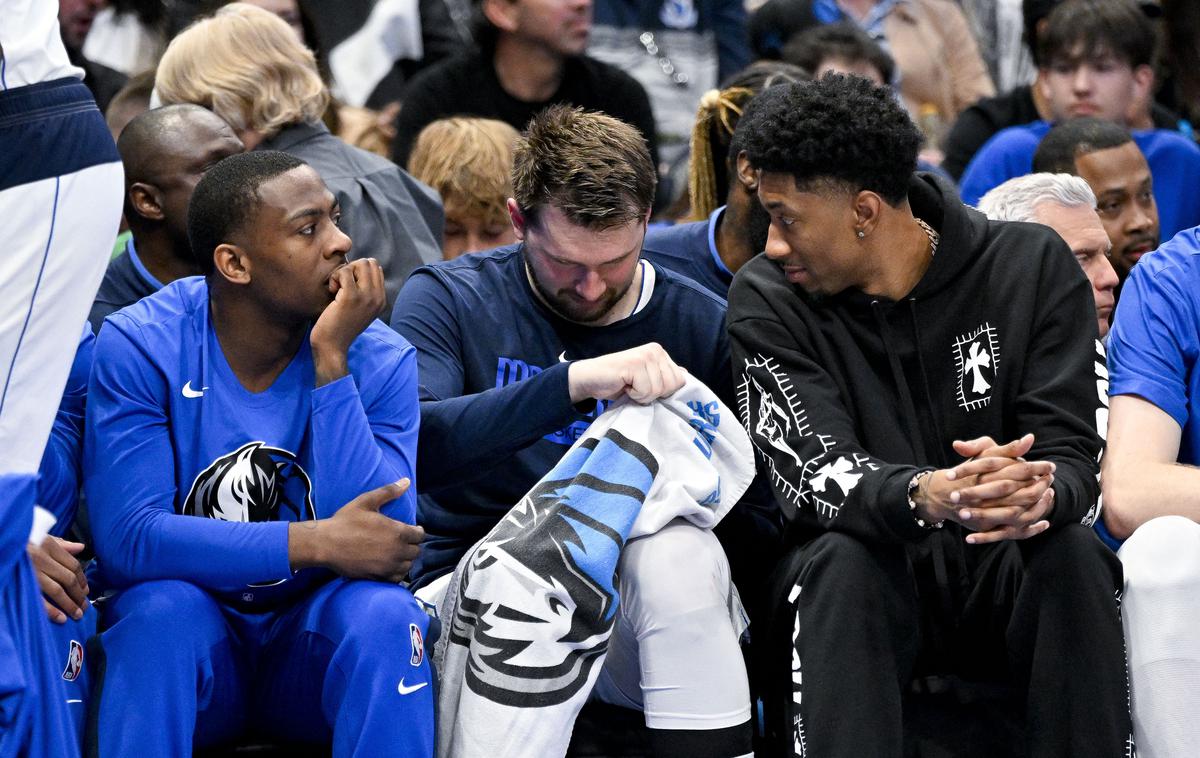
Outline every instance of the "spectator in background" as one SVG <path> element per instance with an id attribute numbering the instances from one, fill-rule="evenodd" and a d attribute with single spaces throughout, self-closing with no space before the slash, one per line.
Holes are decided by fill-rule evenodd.
<path id="1" fill-rule="evenodd" d="M 514 145 L 519 136 L 515 129 L 503 122 L 490 119 L 456 117 L 435 121 L 424 128 L 418 136 L 407 166 L 414 177 L 433 188 L 441 195 L 446 217 L 443 239 L 443 258 L 448 261 L 465 253 L 481 251 L 517 242 L 507 211 L 506 201 L 512 194 L 511 170 Z"/>
<path id="2" fill-rule="evenodd" d="M 1192 229 L 1181 232 L 1135 266 L 1126 281 L 1109 342 L 1108 363 L 1110 400 L 1107 449 L 1102 461 L 1103 525 L 1122 562 L 1125 579 L 1122 612 L 1128 653 L 1133 721 L 1139 757 L 1158 758 L 1200 755 L 1200 730 L 1195 717 L 1200 711 L 1200 630 L 1200 468 L 1200 371 L 1196 365 L 1200 347 L 1200 231 Z"/>
<path id="3" fill-rule="evenodd" d="M 943 124 L 950 124 L 958 113 L 981 97 L 993 95 L 995 90 L 963 13 L 957 3 L 950 0 L 909 0 L 905 3 L 877 0 L 813 0 L 812 9 L 815 16 L 823 24 L 849 19 L 882 44 L 895 61 L 900 76 L 899 91 L 907 110 L 916 119 L 925 107 L 932 106 Z"/>
<path id="4" fill-rule="evenodd" d="M 82 51 L 85 42 L 97 15 L 107 4 L 107 0 L 59 0 L 58 16 L 62 39 L 71 63 L 85 71 L 84 83 L 92 93 L 102 114 L 106 111 L 110 100 L 124 86 L 127 77 L 119 71 L 86 58 Z"/>
<path id="5" fill-rule="evenodd" d="M 802 68 L 815 80 L 827 73 L 853 74 L 863 77 L 880 86 L 891 86 L 895 75 L 895 65 L 892 59 L 881 47 L 856 25 L 848 22 L 830 24 L 812 27 L 792 37 L 782 50 L 783 59 Z"/>
<path id="6" fill-rule="evenodd" d="M 152 70 L 133 76 L 113 97 L 105 114 L 105 120 L 114 141 L 118 139 L 120 134 L 128 123 L 137 116 L 149 109 L 150 98 L 152 94 L 155 74 Z M 124 252 L 130 237 L 127 220 L 122 213 L 120 231 L 113 245 L 111 256 L 114 258 Z"/>
<path id="7" fill-rule="evenodd" d="M 942 166 L 955 181 L 959 180 L 971 159 L 988 140 L 1001 129 L 1051 117 L 1051 113 L 1038 86 L 1031 84 L 1022 84 L 990 97 L 982 98 L 963 110 L 954 121 L 944 142 L 945 157 Z M 1022 0 L 1023 39 L 1036 68 L 1038 47 L 1038 34 L 1044 26 L 1044 20 L 1061 0 Z"/>
<path id="8" fill-rule="evenodd" d="M 594 25 L 587 48 L 588 55 L 620 68 L 635 78 L 648 93 L 653 110 L 663 168 L 684 162 L 696 111 L 704 94 L 738 73 L 752 61 L 746 26 L 746 11 L 742 0 L 593 0 Z"/>
<path id="9" fill-rule="evenodd" d="M 1096 209 L 1112 244 L 1109 259 L 1122 285 L 1140 257 L 1158 247 L 1160 226 L 1152 174 L 1145 157 L 1128 131 L 1114 123 L 1092 118 L 1079 118 L 1055 126 L 1042 140 L 1034 157 L 1033 167 L 1035 172 L 1067 173 L 1079 176 L 1089 184 L 1096 198 Z M 1174 204 L 1182 200 L 1179 193 L 1164 194 L 1164 201 Z"/>
<path id="10" fill-rule="evenodd" d="M 329 92 L 319 76 L 313 54 L 299 42 L 291 26 L 270 12 L 242 3 L 233 3 L 192 25 L 172 41 L 159 64 L 155 87 L 163 103 L 194 103 L 210 108 L 229 124 L 248 149 L 269 149 L 287 151 L 311 165 L 336 195 L 343 213 L 343 227 L 356 241 L 353 255 L 377 259 L 385 272 L 389 306 L 408 274 L 422 263 L 441 258 L 442 209 L 435 193 L 386 159 L 351 146 L 331 134 L 320 119 L 329 102 Z"/>
<path id="11" fill-rule="evenodd" d="M 163 106 L 138 116 L 125 128 L 117 144 L 125 171 L 124 215 L 132 232 L 120 254 L 110 261 L 88 318 L 97 334 L 107 316 L 150 295 L 176 279 L 203 273 L 190 247 L 187 235 L 187 209 L 194 188 L 207 170 L 225 157 L 243 152 L 243 145 L 227 124 L 207 109 L 191 104 Z"/>
<path id="12" fill-rule="evenodd" d="M 945 159 L 941 166 L 956 180 L 960 179 L 970 160 L 993 135 L 1007 127 L 1023 125 L 1038 120 L 1051 121 L 1054 117 L 1049 105 L 1042 93 L 1040 83 L 1018 85 L 995 96 L 982 99 L 963 111 L 953 125 L 945 141 Z M 1034 64 L 1038 65 L 1038 39 L 1050 12 L 1064 0 L 1023 0 L 1022 9 L 1025 42 L 1030 51 Z M 1134 128 L 1176 129 L 1179 121 L 1178 115 L 1154 101 L 1148 112 L 1135 106 L 1131 117 L 1136 120 Z M 1142 3 L 1142 9 L 1148 16 L 1152 13 L 1150 4 Z"/>
<path id="13" fill-rule="evenodd" d="M 1114 290 L 1118 283 L 1117 276 L 1107 256 L 1112 245 L 1096 211 L 1096 198 L 1088 184 L 1081 178 L 1063 173 L 1035 173 L 1010 180 L 988 192 L 981 200 L 978 209 L 992 220 L 1038 223 L 1050 227 L 1067 243 L 1091 284 L 1099 332 L 1102 339 L 1108 334 L 1110 318 L 1115 306 Z"/>
<path id="14" fill-rule="evenodd" d="M 177 0 L 105 0 L 105 7 L 96 14 L 82 50 L 85 57 L 130 77 L 154 68 L 168 41 L 167 33 L 169 9 Z"/>
<path id="15" fill-rule="evenodd" d="M 105 113 L 105 119 L 114 140 L 118 139 L 125 126 L 142 113 L 149 109 L 149 104 L 154 85 L 155 72 L 151 70 L 131 77 L 124 86 L 113 96 Z"/>
<path id="16" fill-rule="evenodd" d="M 461 115 L 498 119 L 520 131 L 533 115 L 552 104 L 567 104 L 603 112 L 635 126 L 646 139 L 657 164 L 654 119 L 646 92 L 637 81 L 619 69 L 584 55 L 591 28 L 591 0 L 482 0 L 482 18 L 477 35 L 478 49 L 431 67 L 413 79 L 397 121 L 392 159 L 405 166 L 418 133 L 428 124 L 440 118 Z"/>
<path id="17" fill-rule="evenodd" d="M 1052 11 L 1039 35 L 1040 87 L 1056 122 L 1091 115 L 1130 127 L 1133 121 L 1128 114 L 1141 102 L 1145 106 L 1154 75 L 1151 67 L 1156 39 L 1148 19 L 1133 0 L 1069 0 Z M 1182 229 L 1200 224 L 1200 195 L 1192 191 L 1196 175 L 1200 175 L 1200 148 L 1178 133 L 1165 130 L 1134 131 L 1133 138 L 1143 152 L 1153 175 L 1163 236 L 1170 236 Z M 974 205 L 987 190 L 1010 178 L 1030 173 L 1038 144 L 1051 128 L 1051 122 L 1040 121 L 1006 129 L 995 135 L 972 160 L 962 178 L 961 191 L 964 201 Z"/>
<path id="18" fill-rule="evenodd" d="M 812 9 L 812 0 L 769 0 L 752 11 L 747 24 L 751 47 L 755 57 L 761 60 L 781 60 L 784 46 L 792 37 L 810 27 L 819 25 Z"/>

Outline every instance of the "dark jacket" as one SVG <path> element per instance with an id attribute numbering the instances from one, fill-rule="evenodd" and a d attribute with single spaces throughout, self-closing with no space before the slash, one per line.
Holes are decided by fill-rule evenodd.
<path id="1" fill-rule="evenodd" d="M 505 122 L 522 132 L 534 115 L 552 104 L 568 104 L 606 113 L 638 128 L 646 139 L 654 165 L 658 163 L 655 121 L 646 92 L 634 78 L 615 67 L 586 56 L 567 58 L 562 80 L 556 92 L 546 101 L 528 102 L 513 97 L 501 86 L 494 69 L 494 43 L 485 40 L 479 48 L 444 61 L 423 71 L 413 79 L 396 122 L 396 136 L 393 142 L 392 159 L 401 165 L 407 165 L 412 148 L 421 130 L 435 120 L 455 116 L 469 116 L 495 119 Z"/>
<path id="2" fill-rule="evenodd" d="M 353 245 L 350 258 L 375 257 L 383 268 L 388 301 L 385 313 L 389 313 L 398 292 L 410 273 L 420 266 L 441 259 L 444 212 L 438 194 L 385 158 L 350 145 L 330 133 L 323 124 L 298 123 L 285 128 L 258 148 L 287 152 L 313 166 L 338 201 L 343 215 L 342 227 L 351 238 Z"/>
<path id="3" fill-rule="evenodd" d="M 1102 419 L 1096 372 L 1104 367 L 1089 284 L 1064 242 L 1046 226 L 991 221 L 960 203 L 948 182 L 918 173 L 908 193 L 913 212 L 941 233 L 940 246 L 927 272 L 904 300 L 893 302 L 852 290 L 818 301 L 788 283 L 777 265 L 762 255 L 741 268 L 730 289 L 728 320 L 739 411 L 774 485 L 776 499 L 797 535 L 834 529 L 868 541 L 914 541 L 929 533 L 917 524 L 907 503 L 907 486 L 917 470 L 948 467 L 962 461 L 952 450 L 951 441 L 988 435 L 1002 443 L 1032 432 L 1037 439 L 1028 457 L 1057 463 L 1052 525 L 1095 521 L 1101 442 L 1096 423 Z"/>

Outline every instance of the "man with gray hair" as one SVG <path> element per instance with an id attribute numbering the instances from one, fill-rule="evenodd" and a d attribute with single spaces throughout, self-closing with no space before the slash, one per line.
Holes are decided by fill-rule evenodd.
<path id="1" fill-rule="evenodd" d="M 1103 339 L 1109 331 L 1109 320 L 1115 306 L 1114 291 L 1119 279 L 1108 258 L 1111 242 L 1096 211 L 1096 198 L 1088 184 L 1081 178 L 1067 174 L 1034 173 L 1009 180 L 991 190 L 980 199 L 978 209 L 992 220 L 1040 223 L 1051 228 L 1065 240 L 1078 261 L 1092 286 L 1100 335 Z"/>

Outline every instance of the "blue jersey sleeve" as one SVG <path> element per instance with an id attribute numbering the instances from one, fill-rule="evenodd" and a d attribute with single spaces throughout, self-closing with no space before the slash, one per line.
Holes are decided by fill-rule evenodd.
<path id="1" fill-rule="evenodd" d="M 1148 257 L 1133 268 L 1123 288 L 1108 346 L 1108 367 L 1110 375 L 1109 395 L 1134 395 L 1142 397 L 1168 414 L 1183 428 L 1188 422 L 1188 381 L 1197 356 L 1196 324 L 1200 314 L 1196 314 L 1194 291 L 1184 284 L 1196 279 L 1177 275 L 1179 271 L 1158 271 L 1152 258 Z"/>
<path id="2" fill-rule="evenodd" d="M 396 352 L 394 360 L 382 361 L 375 371 L 361 375 L 361 391 L 353 376 L 347 376 L 314 390 L 312 396 L 311 445 L 315 505 L 318 518 L 327 518 L 343 505 L 364 492 L 407 477 L 412 482 L 404 496 L 383 507 L 382 512 L 393 518 L 410 524 L 415 522 L 416 464 L 420 414 L 417 393 L 417 362 L 415 349 L 408 345 Z M 369 333 L 359 340 L 371 340 Z"/>
<path id="3" fill-rule="evenodd" d="M 568 363 L 560 363 L 530 378 L 500 387 L 464 395 L 462 336 L 462 325 L 455 310 L 453 293 L 426 268 L 412 274 L 397 301 L 391 325 L 415 347 L 418 355 L 421 424 L 418 474 L 425 489 L 434 489 L 479 475 L 516 450 L 585 416 L 571 404 L 568 383 Z"/>
<path id="4" fill-rule="evenodd" d="M 960 184 L 960 195 L 965 204 L 975 207 L 984 194 L 1011 178 L 1027 175 L 1031 172 L 1034 155 L 1041 138 L 1024 127 L 1013 127 L 1001 131 L 992 137 L 974 156 L 964 171 Z"/>
<path id="5" fill-rule="evenodd" d="M 73 523 L 78 503 L 87 383 L 91 367 L 95 338 L 90 325 L 85 324 L 73 361 L 64 392 L 39 469 L 38 500 L 40 505 L 53 513 L 57 520 L 50 533 L 56 536 L 63 536 Z"/>
<path id="6" fill-rule="evenodd" d="M 105 575 L 120 586 L 155 579 L 183 579 L 211 589 L 228 589 L 290 577 L 287 522 L 238 523 L 176 514 L 175 465 L 167 411 L 168 381 L 133 338 L 122 330 L 135 328 L 110 320 L 97 338 L 87 406 L 84 445 L 84 475 L 95 548 Z"/>

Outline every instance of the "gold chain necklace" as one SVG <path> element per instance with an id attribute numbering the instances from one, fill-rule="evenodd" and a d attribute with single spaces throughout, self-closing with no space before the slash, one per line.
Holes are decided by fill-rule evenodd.
<path id="1" fill-rule="evenodd" d="M 931 247 L 931 257 L 935 256 L 937 252 L 940 239 L 940 235 L 929 225 L 922 219 L 918 217 L 914 217 L 916 222 L 925 232 L 929 239 Z"/>

